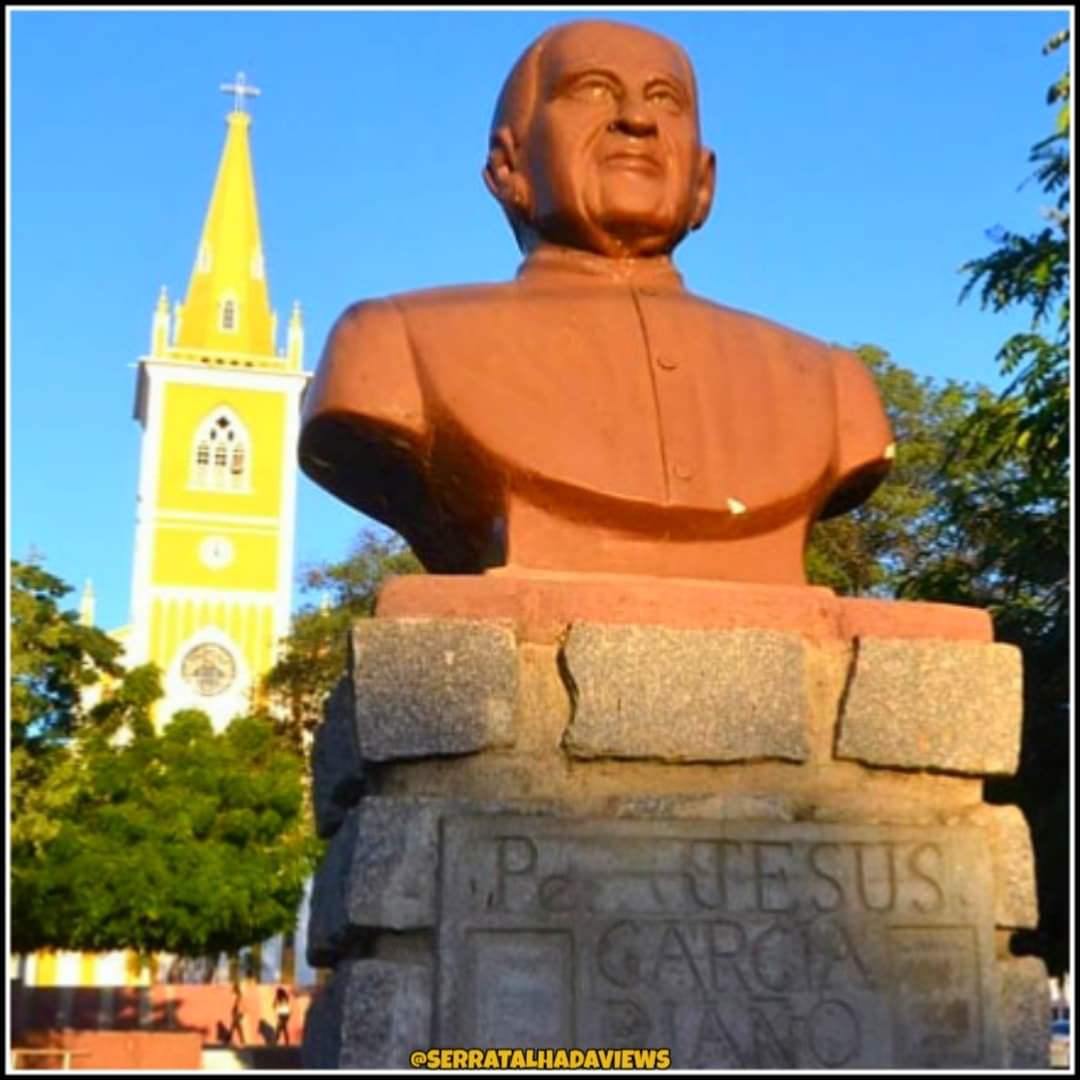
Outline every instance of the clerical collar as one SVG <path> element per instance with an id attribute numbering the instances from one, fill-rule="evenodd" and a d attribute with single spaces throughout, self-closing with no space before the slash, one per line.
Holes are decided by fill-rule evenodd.
<path id="1" fill-rule="evenodd" d="M 544 245 L 531 253 L 520 266 L 516 275 L 519 280 L 536 283 L 571 276 L 593 278 L 598 284 L 602 281 L 634 287 L 643 287 L 680 291 L 684 289 L 683 279 L 667 256 L 619 259 L 578 250 L 548 245 Z"/>

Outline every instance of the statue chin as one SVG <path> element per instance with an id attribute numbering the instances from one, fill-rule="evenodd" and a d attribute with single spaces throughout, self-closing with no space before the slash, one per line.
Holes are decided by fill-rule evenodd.
<path id="1" fill-rule="evenodd" d="M 599 254 L 637 257 L 665 255 L 672 251 L 688 230 L 684 223 L 675 224 L 670 215 L 658 211 L 653 207 L 643 207 L 625 204 L 608 207 L 601 213 L 594 215 L 593 231 L 603 236 L 606 242 L 603 250 L 598 250 Z"/>
<path id="2" fill-rule="evenodd" d="M 628 215 L 606 220 L 603 224 L 604 233 L 613 243 L 614 250 L 606 251 L 602 254 L 613 254 L 625 257 L 646 257 L 667 255 L 673 250 L 684 233 L 673 234 L 671 228 L 658 226 L 652 218 Z"/>
<path id="3" fill-rule="evenodd" d="M 661 256 L 670 254 L 688 231 L 688 224 L 673 225 L 668 215 L 662 215 L 651 209 L 645 210 L 634 207 L 613 207 L 592 213 L 585 213 L 580 216 L 558 215 L 533 220 L 527 227 L 525 249 L 527 254 L 544 245 L 583 251 L 602 256 L 616 258 Z"/>

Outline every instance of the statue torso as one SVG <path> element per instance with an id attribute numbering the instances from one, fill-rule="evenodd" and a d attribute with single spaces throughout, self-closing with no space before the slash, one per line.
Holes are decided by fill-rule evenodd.
<path id="1" fill-rule="evenodd" d="M 802 554 L 810 526 L 823 513 L 841 512 L 865 498 L 887 468 L 888 425 L 868 374 L 857 357 L 762 319 L 687 294 L 670 265 L 653 279 L 639 273 L 620 279 L 608 260 L 595 260 L 602 274 L 550 272 L 533 259 L 512 283 L 418 291 L 352 307 L 333 330 L 306 404 L 300 459 L 312 477 L 345 500 L 402 532 L 430 570 L 472 572 L 497 566 L 802 583 Z"/>
<path id="2" fill-rule="evenodd" d="M 652 289 L 610 284 L 564 288 L 519 282 L 407 295 L 393 301 L 403 315 L 431 430 L 433 460 L 462 458 L 520 497 L 544 499 L 544 490 L 570 489 L 598 515 L 632 526 L 637 507 L 665 510 L 676 533 L 683 518 L 716 515 L 715 529 L 734 516 L 742 530 L 763 513 L 774 523 L 783 506 L 797 514 L 828 479 L 836 425 L 827 345 L 673 289 Z"/>

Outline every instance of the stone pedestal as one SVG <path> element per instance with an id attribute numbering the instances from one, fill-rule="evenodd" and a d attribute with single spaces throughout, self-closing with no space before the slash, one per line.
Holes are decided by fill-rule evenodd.
<path id="1" fill-rule="evenodd" d="M 330 844 L 313 893 L 308 959 L 334 973 L 309 1014 L 303 1054 L 309 1068 L 408 1068 L 410 1051 L 429 1047 L 666 1048 L 674 1067 L 769 1069 L 1045 1068 L 1048 1022 L 1042 964 L 1008 956 L 1010 931 L 1036 923 L 1033 858 L 1020 811 L 982 803 L 982 779 L 1016 769 L 1021 721 L 1021 671 L 1017 649 L 995 643 L 985 613 L 937 605 L 838 600 L 829 590 L 611 578 L 492 574 L 479 578 L 401 577 L 384 588 L 376 617 L 353 626 L 351 667 L 329 702 L 314 754 L 317 825 Z"/>

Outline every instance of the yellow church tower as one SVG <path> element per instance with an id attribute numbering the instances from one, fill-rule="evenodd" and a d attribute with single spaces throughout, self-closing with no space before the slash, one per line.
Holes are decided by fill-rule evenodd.
<path id="1" fill-rule="evenodd" d="M 153 315 L 149 354 L 139 358 L 134 412 L 143 429 L 138 493 L 131 623 L 126 659 L 129 666 L 152 661 L 162 670 L 165 694 L 155 713 L 159 726 L 180 709 L 198 708 L 210 715 L 217 730 L 250 709 L 258 679 L 274 662 L 277 642 L 288 630 L 291 599 L 296 473 L 295 456 L 301 395 L 310 376 L 302 370 L 303 332 L 299 306 L 294 304 L 283 350 L 276 349 L 277 318 L 270 305 L 249 141 L 251 121 L 243 100 L 260 92 L 239 76 L 221 89 L 234 95 L 234 108 L 227 114 L 225 142 L 185 299 L 171 311 L 164 286 Z"/>
<path id="2" fill-rule="evenodd" d="M 293 307 L 283 351 L 275 349 L 276 317 L 270 306 L 249 142 L 251 120 L 242 103 L 259 92 L 240 76 L 221 88 L 235 96 L 233 110 L 226 116 L 226 138 L 185 300 L 171 312 L 164 287 L 154 310 L 149 354 L 139 358 L 134 412 L 143 429 L 138 492 L 131 624 L 110 632 L 125 648 L 125 667 L 153 661 L 164 673 L 165 698 L 156 705 L 155 721 L 161 726 L 179 709 L 198 708 L 210 715 L 217 729 L 249 709 L 258 679 L 274 662 L 276 644 L 289 629 L 300 398 L 310 376 L 302 370 L 303 332 L 298 304 Z M 148 984 L 155 976 L 132 952 L 109 953 L 41 952 L 20 959 L 20 981 L 26 987 L 59 987 L 58 1027 L 71 1010 L 73 987 L 103 987 L 102 1016 L 112 1016 L 112 988 Z M 248 952 L 262 980 L 311 985 L 316 974 L 291 944 L 306 935 L 307 905 L 304 901 L 297 935 L 279 936 Z M 93 624 L 95 594 L 87 581 L 80 609 L 82 622 Z M 102 689 L 92 687 L 88 705 Z"/>

